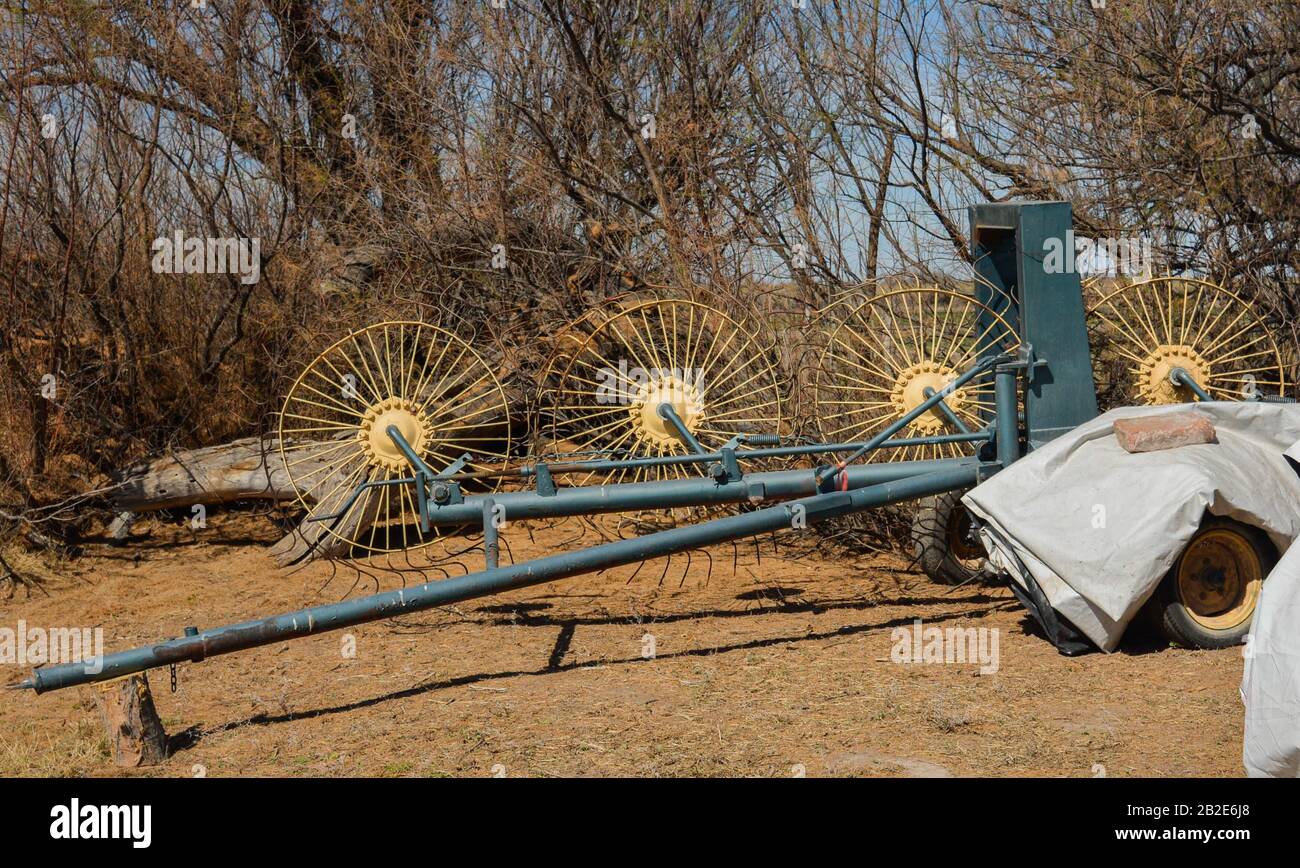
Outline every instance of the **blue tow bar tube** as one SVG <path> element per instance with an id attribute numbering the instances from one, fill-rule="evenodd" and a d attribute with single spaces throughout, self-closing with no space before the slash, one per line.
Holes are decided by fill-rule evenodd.
<path id="1" fill-rule="evenodd" d="M 997 463 L 971 463 L 848 491 L 819 494 L 746 513 L 664 531 L 422 585 L 202 631 L 192 635 L 105 656 L 95 667 L 76 662 L 34 670 L 31 678 L 13 687 L 33 689 L 38 693 L 106 680 L 182 662 L 197 662 L 215 656 L 457 603 L 462 601 L 761 534 L 817 522 L 892 503 L 970 486 L 999 469 Z"/>
<path id="2" fill-rule="evenodd" d="M 1024 361 L 1002 356 L 984 359 L 865 444 L 848 444 L 849 458 L 822 468 L 746 474 L 740 471 L 738 459 L 768 453 L 832 451 L 836 444 L 739 452 L 727 446 L 715 455 L 683 436 L 692 453 L 680 460 L 710 464 L 709 475 L 698 478 L 599 486 L 557 487 L 537 471 L 538 490 L 499 492 L 488 496 L 444 497 L 461 462 L 439 473 L 425 464 L 393 427 L 388 432 L 411 463 L 412 477 L 394 482 L 416 486 L 422 530 L 434 525 L 481 523 L 484 530 L 486 569 L 464 576 L 201 631 L 187 629 L 183 637 L 105 656 L 92 664 L 72 663 L 35 669 L 29 679 L 12 687 L 42 692 L 112 679 L 154 668 L 173 665 L 457 603 L 466 600 L 790 528 L 797 528 L 876 507 L 973 486 L 1018 458 L 1020 449 L 1016 397 L 1016 372 Z M 754 504 L 782 502 L 749 512 L 501 567 L 497 564 L 498 534 L 493 522 L 497 509 L 518 520 L 653 508 L 747 502 Z M 936 441 L 993 442 L 995 456 L 849 465 L 870 451 L 888 447 L 893 435 L 973 377 L 995 369 L 995 417 L 983 431 L 925 439 Z M 665 419 L 689 436 L 685 425 L 670 409 Z"/>

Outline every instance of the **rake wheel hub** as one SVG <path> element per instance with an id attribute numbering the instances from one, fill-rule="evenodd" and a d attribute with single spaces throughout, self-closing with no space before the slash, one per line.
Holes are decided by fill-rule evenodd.
<path id="1" fill-rule="evenodd" d="M 408 466 L 409 461 L 386 431 L 389 426 L 395 426 L 416 453 L 421 454 L 432 440 L 431 425 L 411 400 L 398 397 L 392 397 L 368 407 L 358 428 L 357 438 L 369 464 L 392 471 L 401 471 Z"/>
<path id="2" fill-rule="evenodd" d="M 637 435 L 644 443 L 657 447 L 681 445 L 681 441 L 672 425 L 658 414 L 659 405 L 666 403 L 670 405 L 692 434 L 696 433 L 697 426 L 704 420 L 704 409 L 702 396 L 698 388 L 675 375 L 658 376 L 639 387 L 629 407 L 630 418 Z"/>
<path id="3" fill-rule="evenodd" d="M 948 366 L 926 359 L 899 372 L 889 398 L 900 418 L 927 400 L 926 390 L 940 391 L 957 376 L 958 371 Z M 944 432 L 949 419 L 935 406 L 915 419 L 909 425 L 923 436 L 937 435 Z M 945 397 L 944 401 L 955 414 L 963 405 L 964 399 L 963 390 L 959 389 Z"/>
<path id="4" fill-rule="evenodd" d="M 1182 368 L 1203 388 L 1207 388 L 1212 372 L 1211 366 L 1193 347 L 1182 344 L 1161 344 L 1149 353 L 1140 365 L 1138 387 L 1140 398 L 1147 403 L 1156 405 L 1183 403 L 1194 399 L 1193 392 L 1184 385 L 1176 386 L 1170 379 L 1171 372 L 1176 368 Z"/>

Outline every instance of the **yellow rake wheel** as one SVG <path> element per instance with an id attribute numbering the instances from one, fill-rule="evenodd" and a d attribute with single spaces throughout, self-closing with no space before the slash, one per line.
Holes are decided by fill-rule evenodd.
<path id="1" fill-rule="evenodd" d="M 1155 405 L 1191 402 L 1198 399 L 1188 386 L 1171 382 L 1170 375 L 1175 368 L 1182 368 L 1215 400 L 1239 400 L 1285 392 L 1285 365 L 1275 340 L 1247 301 L 1219 286 L 1201 280 L 1177 277 L 1160 277 L 1132 283 L 1102 295 L 1090 308 L 1094 336 L 1096 373 L 1101 393 L 1119 391 L 1121 401 Z"/>
<path id="2" fill-rule="evenodd" d="M 546 405 L 552 394 L 553 386 L 601 322 L 616 313 L 620 306 L 629 306 L 634 303 L 632 293 L 622 293 L 605 299 L 603 303 L 591 308 L 581 316 L 570 321 L 561 328 L 550 341 L 550 349 L 536 381 L 540 386 L 534 393 L 529 415 L 530 452 L 539 454 L 546 449 L 549 432 L 550 414 Z"/>
<path id="3" fill-rule="evenodd" d="M 1013 351 L 1019 342 L 1012 327 L 994 311 L 965 294 L 934 288 L 888 291 L 848 310 L 831 328 L 813 379 L 813 402 L 819 434 L 825 442 L 864 442 L 924 402 L 931 393 L 939 391 L 985 355 Z M 995 410 L 992 372 L 974 378 L 947 398 L 944 403 L 968 430 L 977 431 L 985 427 Z M 975 444 L 947 442 L 875 450 L 868 460 L 919 460 L 958 457 L 973 453 Z M 960 434 L 962 429 L 937 406 L 921 415 L 894 436 L 899 439 Z"/>
<path id="4" fill-rule="evenodd" d="M 348 500 L 359 484 L 412 477 L 413 468 L 385 431 L 395 425 L 417 454 L 435 470 L 443 470 L 467 452 L 473 457 L 463 470 L 471 471 L 506 460 L 512 446 L 507 398 L 491 367 L 465 340 L 437 326 L 416 322 L 385 322 L 362 329 L 333 344 L 308 365 L 289 390 L 279 417 L 280 452 L 299 501 L 313 519 L 344 513 L 335 520 L 316 522 L 321 529 L 348 546 L 375 553 L 414 549 L 433 543 L 441 534 L 436 527 L 422 534 L 413 488 L 410 484 L 369 487 L 348 507 Z"/>
<path id="5" fill-rule="evenodd" d="M 738 433 L 778 434 L 782 421 L 781 381 L 773 358 L 751 329 L 708 305 L 689 300 L 654 300 L 628 306 L 606 318 L 589 318 L 590 333 L 557 368 L 540 399 L 542 432 L 553 450 L 573 455 L 574 460 L 643 458 L 689 454 L 668 423 L 656 413 L 660 404 L 668 402 L 702 446 L 715 451 Z M 588 472 L 571 476 L 572 484 L 606 484 L 702 476 L 707 468 L 700 466 L 665 465 Z"/>

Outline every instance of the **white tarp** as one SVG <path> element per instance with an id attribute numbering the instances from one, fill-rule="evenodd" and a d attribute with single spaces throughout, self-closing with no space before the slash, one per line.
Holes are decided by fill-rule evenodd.
<path id="1" fill-rule="evenodd" d="M 1248 640 L 1241 693 L 1245 708 L 1245 729 L 1243 760 L 1248 776 L 1300 777 L 1300 546 L 1296 546 L 1280 561 L 1264 584 Z"/>
<path id="2" fill-rule="evenodd" d="M 1264 583 L 1248 639 L 1241 691 L 1245 714 L 1243 761 L 1247 774 L 1252 777 L 1300 777 L 1300 546 L 1294 546 L 1281 560 Z M 1300 472 L 1300 442 L 1287 451 Z"/>
<path id="3" fill-rule="evenodd" d="M 983 524 L 981 536 L 993 566 L 1026 585 L 1017 558 L 1032 575 L 1054 609 L 1105 651 L 1115 650 L 1125 629 L 1199 527 L 1206 512 L 1239 520 L 1264 530 L 1282 553 L 1300 533 L 1300 478 L 1283 457 L 1283 451 L 1300 440 L 1300 405 L 1247 402 L 1211 402 L 1202 404 L 1123 408 L 1111 411 L 1040 448 L 968 493 L 963 500 Z M 1216 426 L 1218 442 L 1138 454 L 1125 453 L 1112 434 L 1114 419 L 1191 411 L 1205 415 Z"/>

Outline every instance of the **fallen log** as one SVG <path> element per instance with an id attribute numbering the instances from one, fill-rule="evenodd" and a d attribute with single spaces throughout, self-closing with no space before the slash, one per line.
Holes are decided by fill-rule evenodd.
<path id="1" fill-rule="evenodd" d="M 216 446 L 176 452 L 129 467 L 120 476 L 111 501 L 115 509 L 125 512 L 139 512 L 184 507 L 196 504 L 212 505 L 250 499 L 293 500 L 297 494 L 279 454 L 279 440 L 251 437 Z"/>
<path id="2" fill-rule="evenodd" d="M 110 505 L 119 515 L 112 536 L 121 536 L 139 513 L 199 505 L 209 506 L 246 500 L 296 501 L 298 494 L 281 454 L 278 439 L 252 437 L 217 446 L 175 452 L 128 468 L 120 476 Z M 325 557 L 342 557 L 348 554 L 347 538 L 358 539 L 376 519 L 380 501 L 373 497 L 365 510 L 354 510 L 330 533 L 326 522 L 304 520 L 269 549 L 280 567 Z M 304 486 L 303 497 L 314 505 L 311 512 L 319 516 L 339 511 L 359 480 L 336 470 L 317 470 L 330 467 L 337 456 L 338 440 L 318 442 L 289 441 L 295 477 Z M 485 436 L 499 436 L 505 427 L 501 419 L 490 419 L 480 427 Z M 123 515 L 131 516 L 124 528 Z"/>
<path id="3" fill-rule="evenodd" d="M 128 468 L 121 476 L 111 500 L 114 510 L 131 514 L 203 504 L 207 506 L 246 500 L 293 501 L 298 495 L 280 452 L 278 439 L 252 437 L 217 446 L 176 452 Z M 290 442 L 297 478 L 306 480 L 329 502 L 318 502 L 315 512 L 326 515 L 341 505 L 351 490 L 338 473 L 312 473 L 319 466 L 330 464 L 329 450 L 339 444 L 335 441 L 323 441 L 315 451 L 311 443 Z M 272 546 L 271 554 L 282 567 L 306 559 L 342 555 L 343 542 L 327 532 L 321 522 L 305 522 Z M 341 535 L 373 522 L 374 515 L 359 512 L 350 517 L 348 527 L 339 527 Z M 316 502 L 317 498 L 307 491 L 306 496 Z"/>

